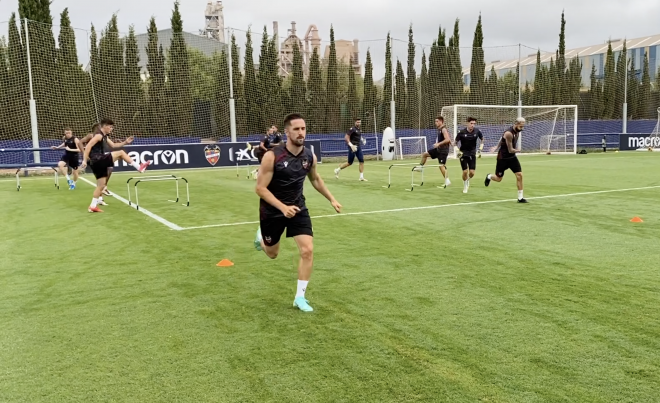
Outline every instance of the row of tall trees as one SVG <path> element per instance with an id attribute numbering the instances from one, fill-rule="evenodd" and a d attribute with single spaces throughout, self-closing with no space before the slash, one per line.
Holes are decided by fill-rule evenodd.
<path id="1" fill-rule="evenodd" d="M 284 79 L 280 70 L 277 38 L 270 36 L 264 27 L 256 65 L 252 30 L 246 33 L 242 61 L 237 38 L 233 35 L 228 48 L 210 55 L 187 45 L 178 3 L 174 4 L 171 20 L 172 37 L 167 51 L 161 45 L 155 18 L 147 26 L 147 45 L 139 45 L 133 26 L 127 35 L 120 34 L 116 14 L 98 35 L 93 25 L 90 32 L 90 64 L 84 67 L 78 62 L 75 33 L 66 10 L 61 13 L 58 42 L 53 35 L 49 1 L 44 0 L 19 0 L 19 21 L 12 15 L 7 40 L 0 40 L 0 109 L 7 114 L 0 122 L 0 138 L 29 138 L 30 130 L 27 49 L 29 35 L 30 54 L 40 137 L 59 137 L 64 126 L 72 126 L 78 133 L 86 131 L 97 118 L 108 116 L 117 121 L 119 133 L 166 138 L 193 135 L 199 105 L 208 105 L 213 117 L 211 136 L 224 137 L 230 134 L 230 76 L 236 115 L 236 127 L 239 135 L 263 133 L 267 126 L 279 123 L 287 112 L 303 112 L 307 118 L 309 133 L 334 133 L 346 131 L 356 117 L 362 117 L 365 130 L 382 129 L 390 125 L 391 105 L 394 100 L 397 128 L 428 128 L 444 106 L 456 104 L 483 104 L 516 105 L 520 96 L 525 105 L 562 104 L 581 104 L 582 118 L 603 119 L 620 119 L 624 95 L 624 81 L 628 79 L 629 118 L 654 118 L 652 105 L 660 87 L 660 71 L 656 88 L 652 88 L 648 56 L 644 55 L 643 67 L 638 72 L 628 61 L 625 47 L 616 60 L 610 44 L 605 62 L 604 74 L 598 77 L 596 66 L 583 66 L 578 58 L 565 60 L 565 19 L 562 13 L 558 50 L 547 64 L 538 52 L 533 80 L 520 85 L 520 66 L 505 73 L 486 68 L 482 19 L 480 15 L 474 34 L 469 84 L 464 81 L 461 62 L 459 20 L 455 21 L 451 35 L 441 26 L 428 54 L 415 45 L 413 27 L 408 28 L 407 60 L 393 60 L 392 39 L 388 33 L 385 52 L 385 77 L 381 87 L 374 79 L 372 53 L 367 51 L 363 77 L 337 58 L 334 29 L 330 29 L 329 57 L 322 60 L 318 50 L 314 49 L 306 75 L 301 49 L 294 43 L 292 66 L 289 76 Z M 582 90 L 582 69 L 592 67 L 590 88 Z M 140 46 L 145 46 L 146 60 L 140 60 Z M 415 64 L 420 56 L 422 64 L 419 73 Z"/>

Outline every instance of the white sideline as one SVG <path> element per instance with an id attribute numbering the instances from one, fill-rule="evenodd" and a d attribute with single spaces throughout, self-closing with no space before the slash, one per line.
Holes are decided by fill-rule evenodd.
<path id="1" fill-rule="evenodd" d="M 138 210 L 135 204 L 129 204 L 128 200 L 120 196 L 113 192 L 110 192 L 113 197 L 118 200 L 130 207 L 165 225 L 173 230 L 180 231 L 185 229 L 153 213 L 147 210 L 142 207 Z M 96 188 L 96 184 L 83 177 L 78 178 Z"/>
<path id="2" fill-rule="evenodd" d="M 515 200 L 509 199 L 503 199 L 499 200 L 479 201 L 437 205 L 392 209 L 334 214 L 313 216 L 312 219 L 348 216 L 389 213 L 431 209 L 461 206 L 468 206 L 486 204 L 502 203 L 507 202 L 515 202 Z M 609 193 L 633 191 L 656 189 L 660 188 L 660 184 L 656 186 L 652 186 L 633 188 L 606 190 L 586 192 L 530 197 L 526 198 L 530 200 L 556 198 L 598 194 Z M 220 224 L 216 224 L 181 228 L 180 230 L 188 230 L 212 228 L 259 224 L 259 221 L 247 221 L 243 222 Z"/>

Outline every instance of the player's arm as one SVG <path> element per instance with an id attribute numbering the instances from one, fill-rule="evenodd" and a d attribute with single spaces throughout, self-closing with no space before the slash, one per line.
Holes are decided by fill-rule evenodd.
<path id="1" fill-rule="evenodd" d="M 301 210 L 296 206 L 287 206 L 274 196 L 268 188 L 269 185 L 272 180 L 274 172 L 275 156 L 273 152 L 269 150 L 264 155 L 261 162 L 255 191 L 259 197 L 282 212 L 286 217 L 291 218 Z"/>
<path id="2" fill-rule="evenodd" d="M 102 141 L 103 135 L 99 134 L 95 134 L 90 140 L 87 144 L 84 151 L 83 162 L 82 160 L 83 168 L 89 159 L 89 155 L 92 148 L 92 147 L 100 141 Z"/>
<path id="3" fill-rule="evenodd" d="M 58 146 L 52 146 L 51 149 L 55 150 L 64 148 L 65 144 L 64 142 Z"/>
<path id="4" fill-rule="evenodd" d="M 266 138 L 262 139 L 260 143 L 259 148 L 265 151 L 267 151 L 267 148 L 265 146 L 265 139 Z"/>
<path id="5" fill-rule="evenodd" d="M 82 154 L 80 155 L 84 154 L 84 149 L 82 141 L 77 138 L 76 137 L 75 141 L 77 148 L 76 152 L 78 152 Z"/>
<path id="6" fill-rule="evenodd" d="M 478 134 L 478 138 L 479 138 L 481 142 L 479 147 L 479 151 L 482 151 L 484 147 L 484 139 L 483 135 L 479 130 Z"/>
<path id="7" fill-rule="evenodd" d="M 65 150 L 71 152 L 80 152 L 82 148 L 81 148 L 79 140 L 76 138 L 74 141 L 76 145 L 76 148 L 73 148 L 65 147 Z"/>
<path id="8" fill-rule="evenodd" d="M 108 146 L 112 148 L 113 149 L 117 149 L 123 147 L 132 143 L 135 137 L 131 136 L 125 140 L 119 143 L 115 143 L 111 141 L 108 137 L 107 142 Z"/>
<path id="9" fill-rule="evenodd" d="M 340 213 L 342 206 L 335 199 L 325 184 L 323 180 L 318 172 L 317 167 L 317 158 L 315 154 L 313 158 L 313 163 L 311 168 L 308 174 L 308 177 L 314 188 L 326 198 L 332 205 L 336 212 Z"/>
<path id="10" fill-rule="evenodd" d="M 460 142 L 462 146 L 462 139 L 464 135 L 462 131 L 458 133 L 454 143 L 455 151 L 459 156 L 459 159 L 462 154 L 462 153 L 460 150 L 459 144 Z"/>
<path id="11" fill-rule="evenodd" d="M 513 146 L 513 135 L 511 132 L 507 131 L 508 132 L 505 132 L 504 136 L 509 153 L 513 154 L 519 151 Z"/>
<path id="12" fill-rule="evenodd" d="M 345 136 L 345 140 L 348 146 L 355 152 L 357 151 L 357 146 L 352 144 L 351 141 L 350 136 L 353 132 L 352 129 L 347 132 Z"/>

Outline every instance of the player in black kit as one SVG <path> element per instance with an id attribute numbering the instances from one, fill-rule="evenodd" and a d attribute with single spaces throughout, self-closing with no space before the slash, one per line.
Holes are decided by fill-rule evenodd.
<path id="1" fill-rule="evenodd" d="M 265 152 L 274 147 L 282 144 L 282 136 L 275 125 L 273 125 L 268 129 L 267 133 L 261 141 L 259 147 L 255 150 L 254 154 L 260 164 L 265 153 Z M 251 172 L 255 181 L 258 177 L 259 170 L 258 168 Z"/>
<path id="2" fill-rule="evenodd" d="M 264 251 L 269 258 L 275 259 L 279 253 L 281 236 L 286 228 L 286 237 L 293 237 L 298 247 L 300 255 L 298 270 L 297 291 L 293 305 L 306 313 L 313 311 L 305 297 L 305 292 L 312 273 L 313 259 L 313 235 L 312 224 L 303 193 L 304 178 L 309 178 L 312 186 L 330 202 L 337 213 L 341 212 L 342 206 L 335 200 L 317 171 L 317 159 L 312 151 L 304 147 L 306 132 L 305 120 L 298 114 L 290 114 L 285 118 L 284 125 L 287 140 L 284 146 L 274 148 L 266 152 L 262 160 L 255 192 L 260 196 L 260 224 L 255 241 L 255 249 Z"/>
<path id="3" fill-rule="evenodd" d="M 112 167 L 115 161 L 121 158 L 140 172 L 143 173 L 152 161 L 148 161 L 139 165 L 131 159 L 125 151 L 117 151 L 107 152 L 106 149 L 115 149 L 132 143 L 134 137 L 130 137 L 122 143 L 116 144 L 106 137 L 111 133 L 114 127 L 114 122 L 108 119 L 103 119 L 100 123 L 97 131 L 89 142 L 85 148 L 82 168 L 84 168 L 88 160 L 97 181 L 97 186 L 93 194 L 92 202 L 88 209 L 89 212 L 104 212 L 97 207 L 98 201 L 107 182 L 107 178 L 109 174 L 108 168 Z"/>
<path id="4" fill-rule="evenodd" d="M 356 156 L 359 163 L 360 181 L 367 181 L 364 177 L 364 159 L 362 149 L 362 145 L 366 145 L 366 140 L 362 138 L 360 126 L 361 126 L 361 119 L 355 119 L 355 125 L 349 129 L 345 136 L 345 140 L 348 148 L 348 161 L 341 164 L 338 168 L 334 170 L 335 176 L 338 180 L 340 171 L 352 165 Z"/>
<path id="5" fill-rule="evenodd" d="M 79 169 L 80 165 L 79 158 L 83 150 L 80 140 L 74 136 L 72 130 L 68 127 L 64 129 L 64 142 L 60 145 L 51 147 L 53 150 L 65 148 L 65 153 L 58 164 L 59 169 L 61 174 L 66 177 L 68 186 L 70 190 L 74 190 L 79 176 Z M 73 180 L 68 172 L 68 168 L 72 169 Z"/>
<path id="6" fill-rule="evenodd" d="M 518 203 L 527 203 L 523 196 L 523 176 L 520 163 L 516 155 L 521 150 L 515 148 L 515 144 L 517 144 L 521 133 L 525 125 L 525 118 L 519 117 L 513 126 L 507 129 L 500 140 L 497 158 L 496 173 L 495 175 L 488 174 L 485 180 L 485 186 L 489 186 L 491 181 L 501 182 L 503 175 L 508 168 L 516 175 L 518 192 Z"/>
<path id="7" fill-rule="evenodd" d="M 479 129 L 475 128 L 476 123 L 476 119 L 469 117 L 467 120 L 467 127 L 460 131 L 456 136 L 455 143 L 459 150 L 458 154 L 463 172 L 462 176 L 464 183 L 463 193 L 467 193 L 470 185 L 470 179 L 474 177 L 476 167 L 477 151 L 477 143 L 479 139 L 481 142 L 479 148 L 480 152 L 483 148 L 483 136 Z M 460 142 L 460 148 L 458 145 Z"/>
<path id="8" fill-rule="evenodd" d="M 438 159 L 440 171 L 445 179 L 444 188 L 452 184 L 448 177 L 446 165 L 451 143 L 451 138 L 449 132 L 444 123 L 444 117 L 438 116 L 435 120 L 435 124 L 438 131 L 437 141 L 432 148 L 422 154 L 420 165 L 416 170 L 420 170 L 425 165 L 427 158 Z"/>

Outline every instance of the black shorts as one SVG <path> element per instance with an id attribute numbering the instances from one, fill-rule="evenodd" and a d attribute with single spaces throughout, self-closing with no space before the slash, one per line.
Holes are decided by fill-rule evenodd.
<path id="1" fill-rule="evenodd" d="M 103 155 L 94 156 L 90 157 L 90 164 L 93 173 L 96 179 L 104 178 L 108 177 L 109 168 L 113 168 L 114 164 L 112 154 L 101 154 Z"/>
<path id="2" fill-rule="evenodd" d="M 427 151 L 431 158 L 434 159 L 438 159 L 440 165 L 445 165 L 448 157 L 449 151 L 450 150 L 446 149 L 432 148 Z"/>
<path id="3" fill-rule="evenodd" d="M 260 221 L 261 234 L 265 245 L 269 246 L 273 246 L 280 242 L 280 239 L 286 228 L 286 237 L 289 238 L 301 235 L 306 235 L 313 236 L 313 232 L 311 219 L 308 210 L 303 210 L 298 213 L 292 218 L 281 217 L 263 218 Z"/>
<path id="4" fill-rule="evenodd" d="M 512 157 L 514 158 L 500 159 L 497 160 L 496 171 L 496 176 L 503 177 L 506 170 L 509 169 L 515 174 L 523 171 L 522 170 L 520 163 L 517 157 Z"/>
<path id="5" fill-rule="evenodd" d="M 476 155 L 464 155 L 460 158 L 460 162 L 462 169 L 463 170 L 475 170 L 476 168 Z"/>
<path id="6" fill-rule="evenodd" d="M 65 162 L 67 166 L 74 170 L 78 169 L 80 165 L 79 160 L 77 155 L 73 156 L 69 156 L 65 154 L 61 157 L 61 161 Z"/>

